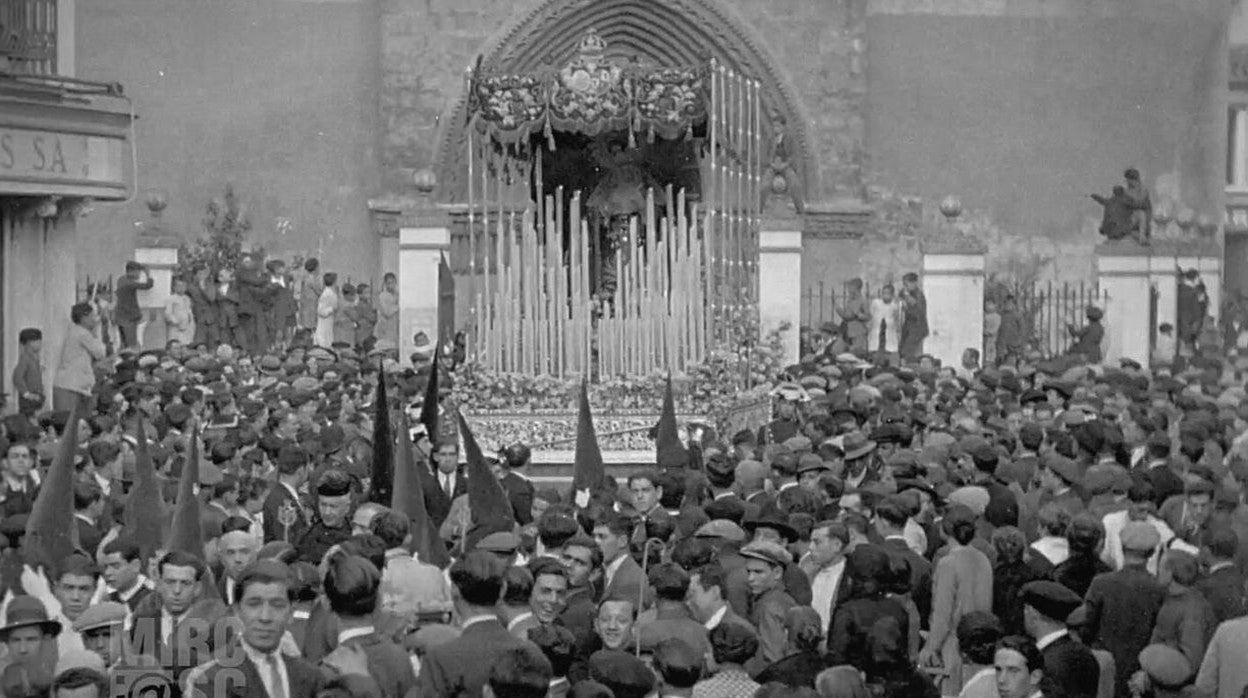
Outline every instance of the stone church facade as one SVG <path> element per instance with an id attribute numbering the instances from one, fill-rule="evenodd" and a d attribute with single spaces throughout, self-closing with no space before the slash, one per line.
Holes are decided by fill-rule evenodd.
<path id="1" fill-rule="evenodd" d="M 796 149 L 792 161 L 808 206 L 800 216 L 778 196 L 769 212 L 802 233 L 802 283 L 833 288 L 853 275 L 878 285 L 918 268 L 921 250 L 940 225 L 936 203 L 952 194 L 965 209 L 964 231 L 988 244 L 989 272 L 1073 279 L 1091 277 L 1100 209 L 1087 195 L 1108 192 L 1127 166 L 1140 169 L 1158 200 L 1221 221 L 1227 148 L 1228 24 L 1232 10 L 1224 0 L 573 0 L 277 0 L 259 4 L 245 0 L 112 0 L 80 4 L 80 72 L 106 74 L 125 83 L 137 106 L 140 186 L 163 188 L 169 196 L 166 225 L 194 237 L 207 200 L 229 181 L 248 203 L 256 243 L 280 255 L 316 254 L 345 276 L 375 280 L 397 263 L 397 230 L 464 203 L 463 168 L 468 74 L 474 65 L 517 73 L 557 66 L 568 59 L 586 30 L 597 30 L 617 56 L 684 66 L 713 58 L 761 82 L 767 110 L 781 118 Z M 119 266 L 143 210 L 142 198 L 127 205 L 105 207 L 79 226 L 90 230 L 101 254 L 83 256 Z M 130 30 L 137 41 L 118 42 Z"/>

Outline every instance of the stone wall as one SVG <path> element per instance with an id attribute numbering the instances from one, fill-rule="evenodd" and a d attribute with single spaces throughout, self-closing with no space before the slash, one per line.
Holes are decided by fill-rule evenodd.
<path id="1" fill-rule="evenodd" d="M 1005 235 L 997 246 L 1020 247 L 1020 241 L 1039 239 L 1062 253 L 1070 241 L 1083 250 L 1095 238 L 1102 211 L 1088 194 L 1107 194 L 1129 165 L 1140 169 L 1156 200 L 1175 198 L 1201 213 L 1220 215 L 1225 160 L 1226 24 L 1229 3 L 1213 0 L 1124 2 L 1120 0 L 1008 2 L 981 0 L 874 0 L 868 18 L 868 146 L 871 181 L 933 201 L 956 193 L 968 208 L 984 213 Z"/>
<path id="2" fill-rule="evenodd" d="M 253 223 L 252 240 L 279 254 L 320 253 L 327 267 L 357 279 L 376 274 L 376 244 L 369 227 L 367 200 L 377 189 L 379 129 L 377 107 L 380 68 L 376 46 L 380 26 L 376 0 L 109 0 L 77 3 L 79 77 L 122 82 L 140 118 L 136 123 L 139 197 L 129 204 L 96 204 L 94 213 L 80 222 L 80 276 L 118 273 L 134 249 L 135 221 L 147 219 L 143 192 L 152 187 L 165 189 L 169 205 L 163 220 L 170 229 L 198 237 L 207 202 L 232 182 Z"/>
<path id="3" fill-rule="evenodd" d="M 932 203 L 952 192 L 983 219 L 990 274 L 1054 258 L 1051 275 L 1087 276 L 1100 210 L 1087 193 L 1107 191 L 1128 164 L 1138 166 L 1159 193 L 1172 193 L 1200 211 L 1219 211 L 1225 141 L 1226 3 L 1221 0 L 680 0 L 712 8 L 768 58 L 792 95 L 810 141 L 810 200 L 862 199 L 869 185 L 923 197 L 927 216 L 935 216 Z M 80 76 L 121 81 L 136 101 L 140 191 L 155 186 L 168 190 L 167 225 L 196 233 L 206 201 L 231 180 L 249 207 L 257 240 L 276 250 L 319 251 L 348 276 L 378 276 L 378 242 L 368 220 L 368 198 L 410 198 L 413 172 L 433 165 L 444 134 L 464 128 L 452 115 L 463 95 L 466 69 L 524 18 L 555 0 L 422 2 L 407 0 L 112 0 L 78 4 Z M 917 267 L 921 233 L 850 239 L 809 237 L 803 262 L 807 282 L 836 283 L 854 274 L 880 280 Z M 134 221 L 147 217 L 140 198 L 129 205 L 102 205 L 80 223 L 84 275 L 117 270 L 133 248 Z M 570 13 L 622 7 L 632 0 L 558 0 Z"/>
<path id="4" fill-rule="evenodd" d="M 776 62 L 774 67 L 792 87 L 800 107 L 794 118 L 804 121 L 811 140 L 811 199 L 861 195 L 865 134 L 866 0 L 705 0 Z M 417 3 L 389 0 L 383 3 L 381 112 L 384 130 L 382 159 L 387 192 L 401 195 L 410 185 L 412 172 L 433 165 L 447 128 L 458 134 L 463 125 L 450 118 L 464 93 L 466 72 L 480 54 L 496 46 L 520 20 L 551 4 L 551 0 L 528 0 L 513 5 L 486 0 L 465 0 L 453 3 Z M 562 11 L 578 12 L 594 6 L 582 0 L 553 3 Z"/>

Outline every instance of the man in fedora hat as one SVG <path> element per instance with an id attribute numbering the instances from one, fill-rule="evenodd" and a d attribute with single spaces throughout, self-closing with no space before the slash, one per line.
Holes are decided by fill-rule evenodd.
<path id="1" fill-rule="evenodd" d="M 0 638 L 7 647 L 6 665 L 22 662 L 37 662 L 51 658 L 48 653 L 51 649 L 51 641 L 59 635 L 62 629 L 61 623 L 50 619 L 44 604 L 35 597 L 27 595 L 15 596 L 9 603 L 0 630 Z"/>
<path id="2" fill-rule="evenodd" d="M 861 431 L 854 431 L 844 436 L 842 440 L 843 459 L 845 464 L 845 488 L 858 488 L 865 484 L 878 480 L 879 475 L 877 471 L 871 467 L 872 455 L 876 448 L 877 444 L 869 439 Z"/>

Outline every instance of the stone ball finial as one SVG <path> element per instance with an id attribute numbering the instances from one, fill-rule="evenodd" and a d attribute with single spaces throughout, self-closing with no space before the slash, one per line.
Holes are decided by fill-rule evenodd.
<path id="1" fill-rule="evenodd" d="M 428 194 L 433 192 L 437 185 L 437 177 L 433 170 L 428 168 L 423 168 L 413 173 L 413 183 L 418 192 L 422 194 Z"/>
<path id="2" fill-rule="evenodd" d="M 1154 208 L 1153 215 L 1154 220 L 1159 226 L 1164 227 L 1174 220 L 1174 216 L 1172 206 L 1169 201 L 1163 201 Z"/>
<path id="3" fill-rule="evenodd" d="M 1218 223 L 1214 217 L 1206 213 L 1201 213 L 1196 220 L 1196 226 L 1198 231 L 1202 236 L 1211 237 L 1215 234 L 1218 228 Z"/>
<path id="4" fill-rule="evenodd" d="M 1184 207 L 1176 214 L 1175 221 L 1180 228 L 1185 232 L 1189 231 L 1195 222 L 1196 218 L 1195 212 L 1190 208 Z"/>
<path id="5" fill-rule="evenodd" d="M 154 216 L 159 214 L 168 206 L 168 195 L 163 189 L 149 189 L 146 195 L 145 203 L 148 209 Z"/>
<path id="6" fill-rule="evenodd" d="M 941 201 L 939 209 L 941 213 L 950 223 L 960 216 L 963 211 L 962 203 L 958 197 L 953 195 L 948 195 Z"/>

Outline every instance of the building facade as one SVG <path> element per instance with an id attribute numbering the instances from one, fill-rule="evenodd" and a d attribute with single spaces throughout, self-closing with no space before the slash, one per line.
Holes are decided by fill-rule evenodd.
<path id="1" fill-rule="evenodd" d="M 40 328 L 44 334 L 43 357 L 47 396 L 72 306 L 76 299 L 76 281 L 81 242 L 79 221 L 106 202 L 125 201 L 132 191 L 131 128 L 135 115 L 119 84 L 76 79 L 75 43 L 76 9 L 74 0 L 8 0 L 0 5 L 0 152 L 0 271 L 4 298 L 0 302 L 0 364 L 4 366 L 6 387 L 18 354 L 17 337 L 22 327 Z"/>
<path id="2" fill-rule="evenodd" d="M 956 194 L 967 212 L 965 228 L 988 246 L 987 272 L 1022 278 L 1091 279 L 1101 210 L 1088 194 L 1107 194 L 1129 166 L 1139 169 L 1158 203 L 1220 221 L 1227 193 L 1228 111 L 1228 29 L 1232 6 L 1223 0 L 566 0 L 415 2 L 408 0 L 218 0 L 113 0 L 84 7 L 78 49 L 90 70 L 125 81 L 139 107 L 140 185 L 168 191 L 167 226 L 195 235 L 206 203 L 228 181 L 249 204 L 257 244 L 280 254 L 316 254 L 341 275 L 375 280 L 398 264 L 399 229 L 431 225 L 429 211 L 442 211 L 456 250 L 465 186 L 467 82 L 473 67 L 508 72 L 555 69 L 572 57 L 579 39 L 593 28 L 619 59 L 680 66 L 715 58 L 761 83 L 766 134 L 787 130 L 794 150 L 790 159 L 806 205 L 800 215 L 777 196 L 769 212 L 802 234 L 802 284 L 835 287 L 857 275 L 875 287 L 921 267 L 921 251 L 940 200 Z M 91 229 L 92 258 L 115 270 L 125 259 L 134 223 L 146 214 L 138 203 L 103 210 L 83 223 Z"/>

